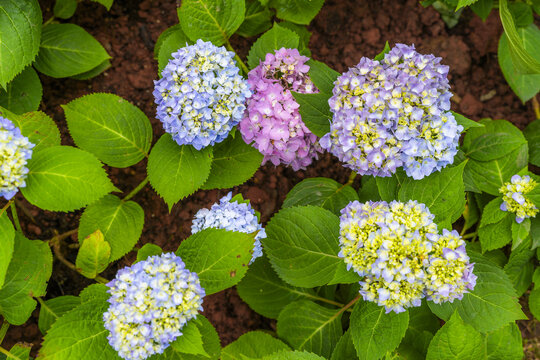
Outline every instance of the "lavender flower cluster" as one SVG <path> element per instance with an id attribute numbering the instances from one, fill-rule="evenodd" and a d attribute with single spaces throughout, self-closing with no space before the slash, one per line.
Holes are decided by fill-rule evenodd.
<path id="1" fill-rule="evenodd" d="M 499 208 L 503 211 L 507 211 L 517 214 L 515 219 L 517 223 L 521 223 L 526 218 L 535 217 L 539 210 L 526 195 L 536 187 L 539 184 L 530 177 L 531 176 L 525 175 L 526 176 L 513 175 L 510 182 L 505 182 L 499 191 L 503 196 L 503 202 Z"/>
<path id="2" fill-rule="evenodd" d="M 420 179 L 453 163 L 453 159 L 457 152 L 458 139 L 463 127 L 458 125 L 450 110 L 450 99 L 452 95 L 447 77 L 449 67 L 440 64 L 441 59 L 432 55 L 423 55 L 418 53 L 413 46 L 398 44 L 380 61 L 362 58 L 357 66 L 351 68 L 337 79 L 329 102 L 333 117 L 330 132 L 320 139 L 321 146 L 339 158 L 346 166 L 362 175 L 391 176 L 401 165 L 409 177 Z"/>
<path id="3" fill-rule="evenodd" d="M 240 203 L 237 201 L 231 202 L 232 192 L 220 199 L 220 202 L 212 205 L 210 209 L 201 209 L 196 214 L 192 224 L 192 233 L 196 233 L 204 229 L 210 228 L 225 229 L 231 231 L 235 231 L 250 234 L 256 232 L 252 258 L 250 264 L 257 258 L 262 256 L 262 246 L 260 240 L 266 237 L 265 230 L 259 222 L 258 218 L 254 210 L 249 203 Z"/>
<path id="4" fill-rule="evenodd" d="M 425 205 L 411 200 L 406 203 L 395 201 L 388 203 L 384 201 L 361 203 L 357 201 L 350 202 L 341 212 L 340 223 L 340 249 L 339 256 L 343 258 L 347 266 L 362 276 L 360 293 L 365 300 L 374 302 L 381 306 L 385 306 L 386 312 L 394 311 L 399 313 L 410 307 L 419 306 L 423 297 L 438 303 L 462 298 L 463 294 L 474 288 L 477 277 L 472 273 L 473 267 L 465 251 L 465 244 L 457 232 L 444 230 L 442 235 L 438 235 L 437 226 L 433 221 L 434 217 Z"/>
<path id="5" fill-rule="evenodd" d="M 265 60 L 252 70 L 248 75 L 248 83 L 254 95 L 247 101 L 247 110 L 244 117 L 238 126 L 245 142 L 254 146 L 264 155 L 263 163 L 270 161 L 275 165 L 284 164 L 290 166 L 295 170 L 304 169 L 318 158 L 318 154 L 321 150 L 316 137 L 305 125 L 302 120 L 298 109 L 299 105 L 294 98 L 291 91 L 302 93 L 313 93 L 318 92 L 308 74 L 309 66 L 304 63 L 310 58 L 300 55 L 297 49 L 290 49 L 282 48 L 273 54 L 267 54 Z"/>
<path id="6" fill-rule="evenodd" d="M 162 78 L 155 82 L 154 96 L 157 107 L 157 117 L 163 124 L 164 130 L 172 135 L 173 139 L 180 145 L 192 145 L 198 150 L 222 141 L 227 137 L 230 131 L 242 118 L 245 108 L 245 100 L 251 96 L 247 83 L 239 73 L 239 70 L 233 59 L 235 53 L 226 51 L 225 47 L 217 47 L 211 43 L 198 40 L 196 44 L 184 47 L 172 54 L 173 59 L 169 61 L 162 73 Z"/>
<path id="7" fill-rule="evenodd" d="M 26 186 L 25 180 L 29 171 L 26 166 L 27 162 L 32 156 L 32 148 L 35 146 L 26 137 L 22 135 L 20 129 L 16 127 L 10 120 L 0 117 L 0 196 L 9 201 L 17 193 L 19 188 Z"/>
<path id="8" fill-rule="evenodd" d="M 118 353 L 121 357 L 127 360 L 143 360 L 154 354 L 160 354 L 178 337 L 182 335 L 181 329 L 190 320 L 197 316 L 198 311 L 202 311 L 202 304 L 205 291 L 201 287 L 197 274 L 189 271 L 185 266 L 181 258 L 172 253 L 167 253 L 159 256 L 152 256 L 145 260 L 120 270 L 114 279 L 108 285 L 111 296 L 108 300 L 110 304 L 108 311 L 104 313 L 105 328 L 110 332 L 108 339 L 110 344 Z"/>

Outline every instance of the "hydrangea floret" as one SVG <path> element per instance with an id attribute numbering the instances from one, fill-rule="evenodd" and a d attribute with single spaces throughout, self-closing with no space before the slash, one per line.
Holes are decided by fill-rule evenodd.
<path id="1" fill-rule="evenodd" d="M 394 311 L 399 313 L 410 307 L 420 306 L 422 298 L 426 296 L 436 302 L 443 301 L 452 301 L 475 287 L 475 278 L 472 272 L 473 264 L 469 264 L 467 255 L 461 256 L 465 251 L 463 241 L 456 232 L 444 232 L 442 237 L 438 234 L 437 225 L 433 222 L 434 216 L 424 204 L 411 200 L 405 203 L 396 201 L 388 203 L 384 201 L 361 203 L 357 201 L 350 202 L 341 212 L 340 223 L 340 256 L 344 259 L 348 269 L 352 269 L 364 278 L 360 282 L 360 293 L 365 300 L 374 302 L 381 306 L 385 306 L 386 312 Z M 448 265 L 446 272 L 440 270 L 441 263 Z"/>
<path id="2" fill-rule="evenodd" d="M 248 83 L 254 95 L 247 101 L 247 110 L 244 117 L 240 123 L 239 128 L 245 142 L 254 146 L 264 155 L 263 163 L 270 161 L 275 165 L 284 164 L 290 166 L 295 170 L 304 169 L 311 164 L 321 150 L 317 138 L 305 125 L 299 112 L 299 105 L 294 98 L 291 91 L 302 93 L 314 93 L 318 91 L 315 87 L 308 74 L 310 67 L 305 63 L 310 58 L 300 55 L 297 49 L 290 49 L 282 48 L 273 53 L 267 54 L 265 59 L 248 74 Z"/>
<path id="3" fill-rule="evenodd" d="M 198 311 L 202 311 L 202 304 L 205 292 L 201 285 L 197 274 L 188 270 L 181 258 L 172 253 L 167 253 L 160 255 L 152 256 L 145 260 L 120 270 L 113 281 L 108 283 L 110 298 L 108 311 L 104 313 L 105 328 L 110 332 L 108 339 L 110 344 L 124 360 L 140 360 L 145 359 L 155 354 L 160 354 L 178 337 L 182 335 L 181 329 L 190 320 L 197 316 Z"/>
<path id="4" fill-rule="evenodd" d="M 329 103 L 333 118 L 329 132 L 320 141 L 321 146 L 339 158 L 346 166 L 362 175 L 391 176 L 398 167 L 403 167 L 407 175 L 416 179 L 420 179 L 451 164 L 457 152 L 458 140 L 463 127 L 457 123 L 450 109 L 450 99 L 452 95 L 447 77 L 448 66 L 440 64 L 442 58 L 418 53 L 413 46 L 398 44 L 380 61 L 362 58 L 357 66 L 351 68 L 337 79 Z"/>
<path id="5" fill-rule="evenodd" d="M 260 223 L 255 211 L 249 203 L 235 201 L 231 201 L 233 192 L 229 192 L 228 194 L 220 199 L 219 203 L 214 203 L 209 210 L 205 208 L 198 211 L 195 216 L 192 225 L 192 234 L 196 233 L 204 229 L 211 228 L 223 229 L 231 231 L 235 231 L 250 234 L 256 232 L 251 264 L 257 258 L 262 256 L 262 246 L 260 240 L 266 238 L 266 234 L 265 230 Z"/>
<path id="6" fill-rule="evenodd" d="M 519 175 L 513 175 L 510 182 L 505 182 L 499 191 L 503 196 L 503 202 L 499 208 L 503 211 L 508 211 L 516 214 L 516 218 L 515 219 L 517 223 L 521 223 L 526 218 L 535 217 L 539 210 L 530 199 L 525 196 L 528 193 L 534 189 L 539 184 L 528 175 L 521 176 Z"/>
<path id="7" fill-rule="evenodd" d="M 172 58 L 162 72 L 162 78 L 155 82 L 154 96 L 157 107 L 157 117 L 163 124 L 164 130 L 172 135 L 173 139 L 180 145 L 192 145 L 198 150 L 222 141 L 227 137 L 230 131 L 242 118 L 245 108 L 245 100 L 251 96 L 247 81 L 240 75 L 239 70 L 233 58 L 235 53 L 227 51 L 224 47 L 217 47 L 210 42 L 199 40 L 195 44 L 184 47 L 172 54 Z"/>
<path id="8" fill-rule="evenodd" d="M 19 188 L 27 186 L 25 180 L 29 171 L 26 166 L 27 162 L 32 156 L 32 149 L 35 145 L 30 142 L 28 138 L 22 135 L 20 129 L 14 126 L 12 122 L 6 118 L 0 117 L 0 196 L 9 201 L 17 193 Z"/>

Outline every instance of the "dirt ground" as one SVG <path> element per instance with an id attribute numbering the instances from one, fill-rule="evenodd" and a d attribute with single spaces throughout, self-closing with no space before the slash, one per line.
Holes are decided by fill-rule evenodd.
<path id="1" fill-rule="evenodd" d="M 443 57 L 443 63 L 450 65 L 450 80 L 454 94 L 453 109 L 475 120 L 487 117 L 509 120 L 522 129 L 535 118 L 531 103 L 523 105 L 504 80 L 497 61 L 497 45 L 502 29 L 497 11 L 484 22 L 469 10 L 465 10 L 458 25 L 449 30 L 433 8 L 424 9 L 417 0 L 367 0 L 349 1 L 327 0 L 322 10 L 309 27 L 313 34 L 310 42 L 313 58 L 325 62 L 341 73 L 357 63 L 362 56 L 372 57 L 381 51 L 385 42 L 415 44 L 419 51 Z M 40 109 L 53 117 L 61 130 L 64 144 L 73 144 L 69 138 L 61 105 L 88 93 L 107 92 L 122 96 L 143 110 L 152 122 L 155 142 L 163 133 L 161 125 L 155 117 L 153 82 L 157 77 L 157 63 L 153 57 L 153 47 L 160 33 L 178 22 L 176 10 L 179 0 L 115 0 L 110 12 L 97 3 L 86 1 L 80 2 L 75 16 L 68 21 L 82 26 L 100 41 L 112 57 L 112 67 L 102 74 L 90 80 L 54 79 L 41 75 L 44 93 Z M 203 207 L 208 207 L 229 190 L 200 191 L 177 204 L 170 213 L 164 201 L 148 186 L 133 198 L 145 209 L 145 225 L 139 245 L 152 242 L 169 251 L 176 250 L 181 240 L 190 235 L 191 221 L 195 212 Z M 294 172 L 288 168 L 264 165 L 247 184 L 234 188 L 234 192 L 242 192 L 262 214 L 263 223 L 279 209 L 288 191 L 301 180 L 308 177 L 323 176 L 342 182 L 347 180 L 350 173 L 326 153 L 322 158 L 305 171 Z M 204 313 L 215 326 L 224 346 L 250 330 L 275 328 L 275 323 L 253 312 L 238 296 L 234 288 L 205 298 Z M 25 234 L 32 239 L 50 239 L 56 232 L 62 233 L 77 228 L 80 212 L 60 214 L 39 210 L 23 201 L 31 217 L 21 214 Z M 77 293 L 91 282 L 56 261 L 46 298 Z M 146 161 L 126 169 L 107 168 L 115 186 L 129 192 L 146 176 Z M 5 348 L 22 341 L 33 343 L 35 352 L 42 340 L 37 324 L 37 312 L 24 326 L 10 328 L 4 343 Z M 529 321 L 520 323 L 527 348 L 538 347 L 540 332 L 539 322 Z M 232 44 L 244 59 L 253 40 L 233 36 Z M 104 276 L 112 279 L 117 269 L 132 263 L 136 255 L 133 251 L 124 259 L 111 266 Z M 45 21 L 51 16 L 54 0 L 40 0 Z M 73 263 L 77 252 L 74 248 L 67 256 Z M 77 243 L 75 234 L 66 242 Z"/>

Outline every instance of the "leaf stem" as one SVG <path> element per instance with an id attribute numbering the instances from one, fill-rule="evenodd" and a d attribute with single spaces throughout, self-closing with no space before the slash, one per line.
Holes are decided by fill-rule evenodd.
<path id="1" fill-rule="evenodd" d="M 352 184 L 357 176 L 357 173 L 353 171 L 352 171 L 347 182 L 346 181 L 345 186 L 352 185 Z"/>
<path id="2" fill-rule="evenodd" d="M 340 309 L 336 315 L 337 316 L 342 313 L 344 312 L 354 305 L 361 297 L 361 296 L 359 293 L 356 297 L 347 304 Z"/>
<path id="3" fill-rule="evenodd" d="M 50 18 L 46 21 L 44 22 L 42 26 L 44 27 L 45 26 L 51 23 L 55 20 L 55 16 L 51 16 L 51 18 Z"/>
<path id="4" fill-rule="evenodd" d="M 235 59 L 238 63 L 246 75 L 249 73 L 249 70 L 245 63 L 243 62 L 234 49 L 230 43 L 228 39 L 226 39 L 226 47 L 229 51 L 233 51 L 235 54 Z"/>
<path id="5" fill-rule="evenodd" d="M 0 346 L 0 353 L 5 354 L 8 359 L 13 357 L 13 355 L 7 350 Z"/>
<path id="6" fill-rule="evenodd" d="M 15 202 L 12 202 L 11 205 L 11 211 L 14 223 L 17 230 L 18 231 L 22 233 L 23 232 L 21 227 L 19 219 Z"/>
<path id="7" fill-rule="evenodd" d="M 3 214 L 11 204 L 14 200 L 12 199 L 13 200 L 9 200 L 6 204 L 0 211 L 0 216 L 4 215 Z"/>
<path id="8" fill-rule="evenodd" d="M 57 242 L 61 241 L 66 238 L 78 232 L 78 228 L 77 228 L 55 236 L 47 241 L 50 245 L 52 245 Z"/>
<path id="9" fill-rule="evenodd" d="M 462 239 L 466 239 L 475 238 L 477 236 L 477 232 L 472 232 L 474 233 L 470 233 L 462 236 L 464 238 Z"/>
<path id="10" fill-rule="evenodd" d="M 532 103 L 535 114 L 536 115 L 536 119 L 540 119 L 540 105 L 535 95 L 532 99 Z"/>
<path id="11" fill-rule="evenodd" d="M 0 344 L 2 343 L 10 325 L 6 319 L 4 319 L 2 325 L 0 329 Z"/>
<path id="12" fill-rule="evenodd" d="M 147 176 L 142 182 L 127 195 L 122 199 L 122 202 L 126 202 L 127 201 L 137 194 L 140 191 L 148 184 L 149 180 L 149 179 Z"/>

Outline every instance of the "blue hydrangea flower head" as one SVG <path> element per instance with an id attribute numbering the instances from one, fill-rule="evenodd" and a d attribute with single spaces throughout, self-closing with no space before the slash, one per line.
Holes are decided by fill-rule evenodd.
<path id="1" fill-rule="evenodd" d="M 528 197 L 524 196 L 535 188 L 539 184 L 530 177 L 531 176 L 525 175 L 526 176 L 513 175 L 510 182 L 505 182 L 499 191 L 503 196 L 503 202 L 500 207 L 501 210 L 511 212 L 517 214 L 515 219 L 517 223 L 521 223 L 526 218 L 535 217 L 539 210 Z"/>
<path id="2" fill-rule="evenodd" d="M 23 136 L 19 128 L 15 127 L 11 121 L 0 116 L 0 196 L 9 201 L 17 193 L 19 188 L 26 186 L 25 180 L 29 171 L 26 166 L 27 162 L 32 156 L 32 149 L 35 145 L 30 142 L 27 137 Z"/>
<path id="3" fill-rule="evenodd" d="M 420 179 L 451 164 L 457 151 L 458 140 L 463 127 L 458 124 L 449 109 L 451 93 L 447 77 L 448 67 L 440 64 L 441 59 L 432 55 L 420 55 L 412 46 L 398 44 L 380 61 L 362 58 L 357 66 L 351 68 L 337 79 L 329 103 L 333 116 L 330 131 L 320 141 L 321 146 L 339 158 L 348 167 L 362 175 L 390 176 L 395 172 L 397 167 L 403 167 L 408 176 Z"/>
<path id="4" fill-rule="evenodd" d="M 201 209 L 196 214 L 192 224 L 192 234 L 196 233 L 204 229 L 211 228 L 223 229 L 231 231 L 235 231 L 250 234 L 256 232 L 252 258 L 250 264 L 258 257 L 262 256 L 262 246 L 260 240 L 266 237 L 265 230 L 259 222 L 258 218 L 254 210 L 249 203 L 235 201 L 231 202 L 233 192 L 229 192 L 227 195 L 220 199 L 219 203 L 213 204 L 210 209 Z"/>
<path id="5" fill-rule="evenodd" d="M 152 256 L 145 260 L 120 270 L 114 279 L 108 284 L 110 297 L 108 311 L 104 313 L 105 328 L 110 332 L 108 339 L 110 344 L 124 360 L 140 360 L 145 359 L 155 354 L 160 354 L 178 337 L 182 335 L 181 329 L 190 320 L 196 317 L 199 311 L 202 311 L 202 303 L 206 292 L 202 288 L 197 274 L 188 270 L 181 258 L 172 253 L 166 253 L 161 255 Z"/>
<path id="6" fill-rule="evenodd" d="M 234 60 L 234 53 L 228 51 L 223 47 L 217 47 L 210 42 L 198 40 L 196 44 L 184 47 L 172 54 L 172 58 L 162 72 L 162 78 L 155 82 L 154 96 L 157 107 L 157 117 L 163 124 L 164 130 L 172 135 L 173 139 L 180 145 L 192 145 L 198 150 L 222 141 L 227 137 L 231 129 L 239 123 L 243 116 L 245 108 L 245 100 L 251 96 L 247 81 L 241 76 Z"/>

